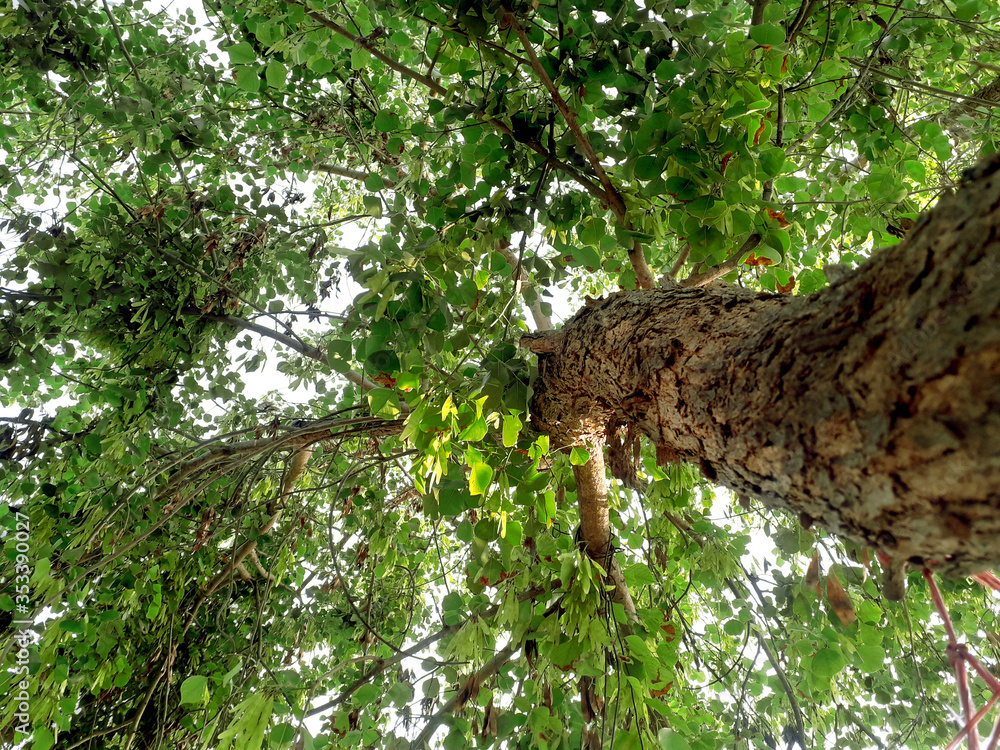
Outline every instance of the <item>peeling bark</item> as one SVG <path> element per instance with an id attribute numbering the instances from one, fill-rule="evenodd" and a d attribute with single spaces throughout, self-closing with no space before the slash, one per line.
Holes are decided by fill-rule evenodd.
<path id="1" fill-rule="evenodd" d="M 907 562 L 949 575 L 972 575 L 1000 562 L 1000 156 L 975 168 L 955 196 L 945 198 L 912 229 L 906 242 L 881 250 L 854 274 L 815 295 L 796 297 L 762 294 L 724 285 L 620 292 L 586 306 L 559 331 L 525 337 L 522 344 L 540 355 L 532 409 L 535 426 L 551 434 L 555 446 L 602 446 L 607 423 L 633 425 L 656 444 L 658 461 L 687 461 L 698 465 L 707 479 L 777 507 L 808 516 L 832 532 L 883 551 L 897 567 Z"/>

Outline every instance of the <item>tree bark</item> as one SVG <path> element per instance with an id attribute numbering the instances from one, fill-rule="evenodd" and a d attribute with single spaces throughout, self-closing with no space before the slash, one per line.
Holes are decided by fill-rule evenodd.
<path id="1" fill-rule="evenodd" d="M 971 169 L 958 193 L 944 199 L 913 228 L 905 242 L 880 250 L 855 274 L 809 297 L 761 294 L 726 285 L 621 292 L 589 304 L 560 330 L 524 336 L 522 344 L 540 355 L 532 407 L 535 427 L 550 433 L 556 446 L 603 445 L 607 428 L 635 427 L 655 443 L 658 462 L 691 461 L 710 480 L 812 520 L 834 533 L 883 551 L 897 565 L 927 566 L 947 575 L 970 575 L 1000 562 L 1000 156 Z"/>

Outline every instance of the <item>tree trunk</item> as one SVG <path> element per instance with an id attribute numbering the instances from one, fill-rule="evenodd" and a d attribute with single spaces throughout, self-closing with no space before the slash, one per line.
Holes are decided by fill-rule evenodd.
<path id="1" fill-rule="evenodd" d="M 658 462 L 686 460 L 700 466 L 706 478 L 775 507 L 791 510 L 835 533 L 886 552 L 897 569 L 908 562 L 950 575 L 972 575 L 1000 562 L 1000 157 L 972 169 L 957 195 L 945 198 L 913 228 L 906 242 L 880 250 L 851 276 L 811 296 L 762 295 L 729 285 L 622 292 L 592 301 L 560 330 L 525 336 L 521 344 L 540 354 L 533 406 L 534 425 L 552 435 L 556 445 L 603 444 L 608 431 L 620 447 L 619 431 L 633 425 L 656 444 Z"/>

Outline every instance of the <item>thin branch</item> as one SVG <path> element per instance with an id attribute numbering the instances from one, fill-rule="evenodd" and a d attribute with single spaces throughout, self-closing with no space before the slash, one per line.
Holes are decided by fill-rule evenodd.
<path id="1" fill-rule="evenodd" d="M 567 123 L 581 151 L 590 163 L 605 192 L 605 198 L 617 215 L 624 216 L 625 206 L 619 194 L 611 182 L 589 140 L 581 128 L 574 113 L 562 97 L 557 88 L 542 65 L 524 29 L 508 9 L 504 8 L 505 19 L 515 31 L 528 57 L 532 69 L 550 95 L 553 101 Z"/>
<path id="2" fill-rule="evenodd" d="M 410 743 L 409 750 L 422 750 L 433 733 L 442 722 L 445 716 L 455 711 L 459 706 L 459 702 L 463 695 L 463 691 L 460 687 L 453 697 L 433 716 L 429 720 L 418 736 Z M 477 684 L 481 684 L 494 675 L 508 662 L 516 649 L 514 643 L 510 643 L 495 654 L 493 658 L 469 679 L 475 680 Z"/>
<path id="3" fill-rule="evenodd" d="M 315 171 L 331 174 L 359 181 L 364 181 L 373 173 L 369 172 L 354 170 L 330 164 L 316 164 L 311 167 Z M 389 188 L 394 186 L 390 181 L 383 177 L 383 180 Z"/>
<path id="4" fill-rule="evenodd" d="M 779 83 L 778 91 L 777 111 L 774 142 L 776 147 L 781 147 L 783 140 L 785 97 L 784 87 Z M 773 177 L 764 182 L 762 189 L 762 200 L 765 204 L 772 199 L 774 179 Z"/>
<path id="5" fill-rule="evenodd" d="M 416 71 L 394 60 L 372 46 L 365 43 L 357 36 L 322 14 L 309 8 L 306 4 L 297 0 L 288 1 L 306 9 L 306 15 L 326 27 L 343 36 L 367 51 L 374 57 L 405 77 L 422 84 L 435 94 L 442 97 L 447 94 L 447 90 L 431 78 Z"/>
<path id="6" fill-rule="evenodd" d="M 510 245 L 502 247 L 498 244 L 494 247 L 515 270 L 515 293 L 519 292 L 531 314 L 537 330 L 548 330 L 552 329 L 551 319 L 543 312 L 539 295 L 535 291 L 534 300 L 528 300 L 534 290 L 527 273 L 522 264 L 523 257 L 515 256 L 510 250 Z M 521 251 L 523 256 L 524 241 L 527 236 L 527 231 L 522 236 Z"/>
<path id="7" fill-rule="evenodd" d="M 107 0 L 102 0 L 103 5 L 105 12 L 109 19 L 120 48 L 134 75 L 137 81 L 141 80 L 137 67 L 134 62 L 124 41 L 118 24 L 108 4 Z"/>
<path id="8" fill-rule="evenodd" d="M 818 0 L 803 0 L 792 22 L 788 27 L 786 31 L 786 44 L 791 45 L 804 28 L 806 22 L 818 4 Z"/>
<path id="9" fill-rule="evenodd" d="M 197 308 L 182 308 L 181 314 L 224 324 L 236 328 L 253 332 L 272 339 L 308 357 L 324 364 L 328 364 L 327 357 L 323 351 L 298 339 L 281 333 L 239 317 L 206 313 L 201 313 Z M 345 376 L 351 382 L 367 391 L 375 389 L 378 385 L 355 373 L 349 372 Z"/>
<path id="10" fill-rule="evenodd" d="M 895 7 L 893 13 L 882 32 L 877 42 L 872 45 L 872 50 L 855 79 L 852 85 L 831 109 L 830 113 L 819 122 L 807 133 L 796 140 L 790 148 L 794 149 L 807 141 L 833 120 L 851 101 L 854 95 L 863 83 L 867 76 L 882 42 L 889 33 L 890 28 L 902 4 L 902 0 Z"/>
<path id="11" fill-rule="evenodd" d="M 871 74 L 894 81 L 908 88 L 916 89 L 941 99 L 955 102 L 959 105 L 974 105 L 992 108 L 1000 108 L 1000 99 L 992 99 L 998 94 L 990 89 L 991 84 L 976 92 L 968 95 L 942 89 L 893 74 L 881 69 L 874 69 Z M 849 62 L 856 65 L 858 61 L 852 58 L 844 58 Z M 985 97 L 981 97 L 979 93 L 985 93 Z"/>
<path id="12" fill-rule="evenodd" d="M 371 670 L 358 678 L 335 698 L 320 706 L 310 710 L 305 714 L 306 718 L 314 716 L 335 707 L 349 699 L 359 688 L 368 683 L 375 677 L 409 657 L 414 656 L 438 641 L 461 630 L 469 620 L 464 620 L 460 623 L 445 626 L 436 632 L 427 636 L 410 647 L 398 651 L 388 658 L 378 660 Z M 559 579 L 554 579 L 549 589 L 541 586 L 535 586 L 518 595 L 518 602 L 528 601 L 561 586 Z M 488 620 L 496 615 L 500 609 L 500 605 L 496 604 L 475 617 L 482 620 Z"/>
<path id="13" fill-rule="evenodd" d="M 669 270 L 668 275 L 671 279 L 675 279 L 677 275 L 686 263 L 690 253 L 691 247 L 690 243 L 686 242 L 677 258 Z"/>
<path id="14" fill-rule="evenodd" d="M 514 15 L 507 8 L 502 6 L 505 15 L 504 20 L 515 32 L 527 56 L 533 70 L 567 123 L 580 149 L 590 163 L 604 190 L 604 199 L 617 218 L 619 223 L 627 230 L 632 228 L 627 216 L 627 208 L 622 197 L 614 186 L 602 165 L 587 136 L 581 128 L 576 116 L 561 95 L 538 58 L 526 33 Z M 656 285 L 647 263 L 640 243 L 636 241 L 628 252 L 629 260 L 636 275 L 638 286 L 644 289 L 654 289 Z"/>
<path id="15" fill-rule="evenodd" d="M 748 238 L 737 252 L 721 264 L 699 273 L 694 273 L 681 282 L 681 287 L 703 287 L 738 267 L 744 257 L 758 246 L 762 239 L 761 235 L 754 233 Z"/>
<path id="16" fill-rule="evenodd" d="M 602 188 L 577 170 L 569 164 L 557 158 L 547 149 L 537 142 L 518 138 L 512 130 L 503 122 L 495 119 L 485 119 L 491 126 L 544 157 L 549 165 L 565 173 L 582 186 L 593 196 L 603 201 L 607 199 L 605 192 Z"/>

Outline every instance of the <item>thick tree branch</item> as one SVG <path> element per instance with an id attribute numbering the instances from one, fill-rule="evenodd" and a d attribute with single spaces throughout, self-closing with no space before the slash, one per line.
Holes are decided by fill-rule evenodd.
<path id="1" fill-rule="evenodd" d="M 596 443 L 586 443 L 591 456 L 584 465 L 574 467 L 580 518 L 580 539 L 588 555 L 606 570 L 609 583 L 613 584 L 612 602 L 622 605 L 629 620 L 636 620 L 636 611 L 621 568 L 616 557 L 610 528 L 607 483 L 604 456 L 604 440 Z"/>
<path id="2" fill-rule="evenodd" d="M 904 242 L 882 250 L 853 275 L 809 297 L 760 294 L 729 286 L 621 292 L 587 307 L 547 341 L 549 351 L 541 354 L 532 405 L 532 422 L 558 445 L 591 443 L 609 421 L 633 425 L 656 443 L 659 462 L 684 460 L 699 465 L 706 478 L 775 507 L 806 514 L 828 530 L 884 552 L 897 565 L 930 566 L 943 575 L 972 575 L 1000 563 L 1000 493 L 1000 225 L 1000 159 L 1000 155 L 969 171 L 967 182 L 915 225 Z"/>
<path id="3" fill-rule="evenodd" d="M 668 272 L 667 276 L 671 279 L 676 279 L 677 275 L 684 266 L 690 254 L 691 247 L 689 242 L 686 242 Z"/>

